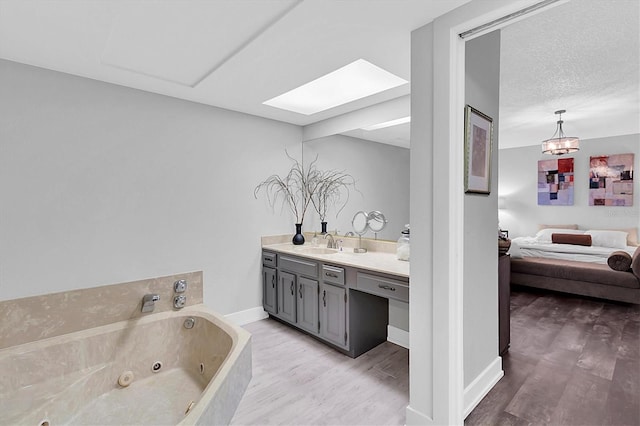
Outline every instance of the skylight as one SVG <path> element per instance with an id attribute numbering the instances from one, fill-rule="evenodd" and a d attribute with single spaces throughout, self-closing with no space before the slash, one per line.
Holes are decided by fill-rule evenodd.
<path id="1" fill-rule="evenodd" d="M 403 124 L 408 123 L 410 122 L 411 118 L 410 116 L 406 116 L 401 118 L 380 123 L 362 128 L 363 130 L 367 131 L 371 131 Z"/>
<path id="2" fill-rule="evenodd" d="M 358 60 L 283 94 L 266 101 L 262 104 L 306 115 L 310 115 L 408 83 L 409 82 L 363 59 Z"/>

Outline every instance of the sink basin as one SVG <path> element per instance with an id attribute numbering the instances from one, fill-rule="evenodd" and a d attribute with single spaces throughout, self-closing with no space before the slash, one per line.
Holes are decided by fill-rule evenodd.
<path id="1" fill-rule="evenodd" d="M 336 249 L 331 249 L 324 247 L 305 247 L 298 250 L 302 253 L 311 254 L 334 254 L 338 252 L 338 250 Z"/>

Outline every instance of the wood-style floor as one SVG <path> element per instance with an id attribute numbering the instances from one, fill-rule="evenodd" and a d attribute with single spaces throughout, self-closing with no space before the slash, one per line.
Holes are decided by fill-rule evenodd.
<path id="1" fill-rule="evenodd" d="M 528 291 L 513 291 L 511 302 L 511 348 L 503 358 L 505 375 L 465 420 L 465 425 L 640 425 L 640 306 L 619 304 L 584 298 Z M 404 425 L 408 397 L 408 350 L 387 342 L 354 360 L 337 352 L 312 338 L 269 318 L 245 326 L 253 334 L 253 378 L 232 422 L 236 425 Z"/>
<path id="2" fill-rule="evenodd" d="M 252 333 L 253 377 L 232 421 L 236 425 L 403 425 L 409 392 L 408 350 L 388 342 L 384 343 L 355 359 L 350 358 L 326 346 L 313 338 L 271 319 L 250 323 L 245 328 Z"/>
<path id="3" fill-rule="evenodd" d="M 619 304 L 563 295 L 524 291 L 511 291 L 511 346 L 503 361 L 504 376 L 466 419 L 465 425 L 640 425 L 640 307 L 636 305 Z"/>

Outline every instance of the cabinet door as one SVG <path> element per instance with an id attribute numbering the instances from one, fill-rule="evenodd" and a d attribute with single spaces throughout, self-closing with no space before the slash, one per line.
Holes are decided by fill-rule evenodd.
<path id="1" fill-rule="evenodd" d="M 320 298 L 320 309 L 321 337 L 341 347 L 346 347 L 347 338 L 346 329 L 346 289 L 322 283 L 321 287 Z"/>
<path id="2" fill-rule="evenodd" d="M 277 314 L 276 281 L 276 269 L 268 267 L 263 267 L 263 307 L 265 311 L 271 314 Z"/>
<path id="3" fill-rule="evenodd" d="M 289 273 L 280 271 L 277 289 L 278 311 L 278 316 L 283 319 L 295 323 L 296 321 L 296 275 Z"/>
<path id="4" fill-rule="evenodd" d="M 298 277 L 297 317 L 298 322 L 298 326 L 314 334 L 319 333 L 318 326 L 318 292 L 319 286 L 317 281 L 302 277 Z"/>

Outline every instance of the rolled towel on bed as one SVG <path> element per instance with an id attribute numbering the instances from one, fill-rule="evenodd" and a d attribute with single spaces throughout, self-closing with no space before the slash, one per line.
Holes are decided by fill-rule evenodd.
<path id="1" fill-rule="evenodd" d="M 592 246 L 592 240 L 590 235 L 579 234 L 557 233 L 552 233 L 551 237 L 552 243 L 561 244 L 568 244 L 586 246 Z"/>
<path id="2" fill-rule="evenodd" d="M 608 257 L 607 262 L 610 268 L 617 271 L 621 271 L 626 272 L 631 268 L 632 262 L 632 257 L 629 253 L 622 251 L 615 251 Z"/>

